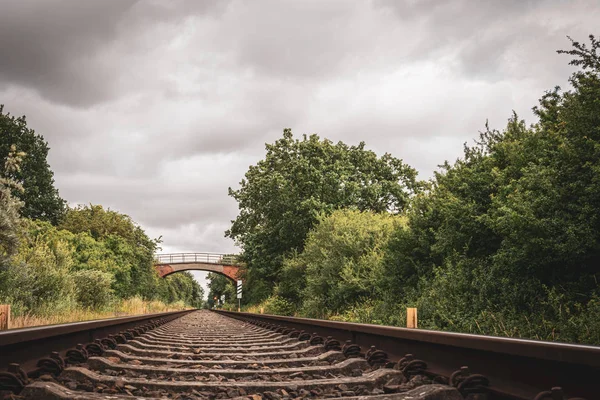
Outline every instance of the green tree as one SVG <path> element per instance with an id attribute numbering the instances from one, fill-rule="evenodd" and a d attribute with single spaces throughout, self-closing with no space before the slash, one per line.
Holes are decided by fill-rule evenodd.
<path id="1" fill-rule="evenodd" d="M 158 297 L 157 287 L 162 283 L 159 279 L 153 266 L 154 253 L 161 239 L 150 239 L 139 225 L 134 222 L 129 216 L 110 210 L 105 210 L 101 205 L 88 205 L 68 209 L 59 227 L 79 235 L 89 235 L 93 240 L 88 240 L 80 236 L 77 240 L 77 247 L 80 253 L 77 257 L 79 268 L 90 268 L 99 267 L 99 263 L 103 265 L 100 269 L 108 269 L 115 277 L 114 287 L 118 296 L 124 298 L 136 295 L 151 299 Z"/>
<path id="2" fill-rule="evenodd" d="M 112 274 L 96 270 L 82 270 L 72 273 L 73 280 L 75 284 L 77 302 L 84 307 L 96 309 L 106 306 L 110 302 L 113 293 L 112 286 L 114 278 Z"/>
<path id="3" fill-rule="evenodd" d="M 23 203 L 13 196 L 11 190 L 23 191 L 23 188 L 19 183 L 10 178 L 10 175 L 19 171 L 22 159 L 26 154 L 22 152 L 17 152 L 16 146 L 12 145 L 9 153 L 4 164 L 4 170 L 2 175 L 0 175 L 0 268 L 6 263 L 8 257 L 12 256 L 16 252 L 18 245 L 18 238 L 20 219 L 19 212 Z"/>
<path id="4" fill-rule="evenodd" d="M 294 259 L 286 260 L 284 270 L 292 270 L 298 275 L 298 269 L 302 270 L 305 281 L 305 288 L 299 275 L 295 281 L 290 279 L 282 280 L 281 285 L 297 285 L 303 300 L 303 312 L 310 317 L 324 317 L 341 312 L 360 301 L 370 298 L 376 298 L 380 296 L 377 284 L 381 276 L 386 274 L 386 267 L 382 262 L 386 245 L 394 229 L 404 229 L 406 222 L 405 217 L 384 213 L 362 212 L 355 210 L 338 210 L 329 215 L 322 215 L 314 229 L 308 235 L 304 251 Z"/>
<path id="5" fill-rule="evenodd" d="M 60 220 L 65 210 L 65 202 L 59 195 L 58 191 L 54 186 L 53 173 L 47 161 L 49 148 L 47 143 L 41 135 L 37 134 L 28 127 L 24 116 L 17 118 L 3 112 L 3 105 L 0 105 L 0 162 L 5 163 L 11 150 L 11 146 L 15 145 L 19 150 L 26 153 L 18 170 L 9 171 L 8 177 L 20 183 L 25 191 L 13 190 L 13 195 L 22 200 L 24 204 L 20 211 L 22 216 L 29 218 L 49 221 L 56 225 Z"/>
<path id="6" fill-rule="evenodd" d="M 215 303 L 215 296 L 219 302 L 222 295 L 225 295 L 225 302 L 234 302 L 236 298 L 236 290 L 235 283 L 230 279 L 221 274 L 213 273 L 209 273 L 207 277 L 209 281 L 208 286 L 209 291 L 208 298 L 209 307 L 212 307 Z"/>
<path id="7" fill-rule="evenodd" d="M 15 314 L 25 314 L 46 315 L 69 312 L 76 306 L 75 285 L 70 273 L 72 265 L 72 248 L 67 240 L 63 237 L 56 235 L 56 228 L 51 226 L 49 222 L 24 220 L 24 228 L 19 233 L 19 248 L 16 254 L 11 258 L 9 266 L 0 273 L 0 299 L 9 302 L 14 308 Z M 41 224 L 44 229 L 37 229 Z"/>
<path id="8" fill-rule="evenodd" d="M 326 139 L 322 140 L 316 135 L 304 136 L 303 140 L 294 139 L 290 129 L 284 129 L 283 137 L 272 144 L 266 144 L 266 157 L 248 170 L 238 190 L 229 189 L 229 193 L 238 203 L 240 212 L 225 235 L 234 239 L 243 248 L 243 258 L 247 263 L 245 274 L 248 283 L 250 300 L 261 300 L 272 292 L 272 281 L 277 282 L 283 259 L 296 251 L 301 253 L 307 233 L 316 224 L 319 214 L 329 214 L 337 209 L 351 207 L 378 212 L 400 212 L 408 205 L 410 196 L 419 189 L 415 170 L 388 154 L 378 158 L 374 152 L 366 150 L 363 142 L 356 146 L 349 146 L 341 142 L 334 144 Z"/>
<path id="9" fill-rule="evenodd" d="M 187 272 L 179 272 L 170 275 L 164 279 L 164 292 L 163 299 L 170 304 L 179 301 L 183 301 L 184 303 L 197 308 L 201 308 L 203 304 L 203 298 L 204 292 L 201 286 L 196 282 L 191 273 Z"/>

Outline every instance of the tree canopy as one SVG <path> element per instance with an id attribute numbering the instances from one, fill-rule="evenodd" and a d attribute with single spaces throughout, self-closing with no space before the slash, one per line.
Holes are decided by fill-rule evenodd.
<path id="1" fill-rule="evenodd" d="M 22 190 L 22 186 L 17 182 L 10 178 L 10 175 L 20 169 L 20 164 L 25 154 L 17 151 L 16 146 L 12 145 L 10 150 L 6 158 L 2 172 L 0 175 L 0 267 L 2 267 L 8 257 L 12 256 L 16 252 L 18 244 L 18 236 L 20 219 L 19 212 L 23 204 L 13 196 L 11 190 Z"/>
<path id="2" fill-rule="evenodd" d="M 8 177 L 21 184 L 24 191 L 12 190 L 13 195 L 23 201 L 23 206 L 20 211 L 23 217 L 48 221 L 56 225 L 60 221 L 65 209 L 65 202 L 59 195 L 58 191 L 54 186 L 53 173 L 47 161 L 49 149 L 48 145 L 44 138 L 28 127 L 24 116 L 16 118 L 8 113 L 4 113 L 4 106 L 0 104 L 0 163 L 4 165 L 11 150 L 11 146 L 15 146 L 20 151 L 25 153 L 19 169 L 8 172 Z"/>
<path id="3" fill-rule="evenodd" d="M 277 279 L 284 257 L 294 251 L 301 251 L 308 232 L 316 224 L 319 214 L 329 214 L 337 209 L 349 207 L 377 212 L 401 212 L 408 205 L 410 196 L 420 187 L 415 170 L 389 154 L 379 157 L 373 152 L 365 149 L 364 141 L 356 146 L 349 146 L 341 142 L 335 144 L 316 135 L 304 136 L 302 140 L 295 139 L 290 129 L 284 129 L 283 137 L 272 144 L 266 144 L 266 157 L 255 165 L 250 167 L 237 190 L 229 189 L 229 193 L 238 203 L 240 212 L 225 235 L 234 239 L 242 248 L 247 267 L 251 299 L 263 298 L 271 293 L 273 280 Z"/>

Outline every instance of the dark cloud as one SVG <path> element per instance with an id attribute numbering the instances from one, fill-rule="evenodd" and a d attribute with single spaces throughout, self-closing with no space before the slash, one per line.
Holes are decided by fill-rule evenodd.
<path id="1" fill-rule="evenodd" d="M 110 69 L 101 67 L 97 55 L 107 43 L 115 39 L 118 25 L 125 14 L 133 6 L 134 1 L 113 0 L 98 2 L 67 1 L 63 0 L 41 1 L 24 0 L 3 3 L 0 15 L 0 50 L 3 55 L 0 59 L 0 81 L 5 85 L 19 85 L 34 88 L 52 101 L 82 105 L 88 105 L 106 99 L 111 91 Z"/>
<path id="2" fill-rule="evenodd" d="M 42 96 L 50 101 L 77 107 L 86 107 L 113 99 L 121 94 L 123 69 L 128 69 L 121 56 L 127 56 L 112 53 L 111 48 L 115 42 L 139 34 L 138 29 L 144 30 L 155 24 L 170 22 L 177 24 L 180 20 L 210 11 L 217 7 L 222 8 L 227 2 L 203 1 L 179 1 L 174 3 L 156 2 L 140 2 L 136 0 L 113 0 L 91 1 L 69 0 L 21 0 L 3 2 L 0 17 L 0 51 L 3 55 L 0 59 L 0 86 L 19 85 L 37 90 Z M 134 47 L 127 50 L 134 53 L 138 50 Z"/>

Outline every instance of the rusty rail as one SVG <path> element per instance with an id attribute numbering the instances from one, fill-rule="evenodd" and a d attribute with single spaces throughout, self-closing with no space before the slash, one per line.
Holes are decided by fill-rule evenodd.
<path id="1" fill-rule="evenodd" d="M 79 344 L 92 343 L 97 340 L 117 334 L 139 326 L 157 321 L 165 322 L 184 315 L 195 310 L 180 311 L 149 314 L 62 324 L 15 329 L 0 331 L 0 371 L 7 369 L 11 363 L 19 363 L 23 369 L 28 370 L 36 367 L 38 360 L 49 356 L 52 352 L 63 353 Z"/>
<path id="2" fill-rule="evenodd" d="M 324 337 L 331 336 L 341 341 L 346 340 L 361 347 L 364 352 L 372 346 L 387 353 L 391 360 L 407 359 L 407 355 L 423 360 L 427 365 L 427 370 L 431 375 L 450 381 L 463 371 L 482 376 L 488 380 L 491 399 L 514 400 L 564 398 L 556 393 L 556 387 L 563 387 L 565 398 L 581 397 L 589 400 L 600 398 L 598 379 L 600 375 L 600 347 L 508 338 L 373 325 L 270 315 L 232 312 L 217 310 L 222 314 L 238 319 L 270 326 L 279 326 L 318 334 Z M 551 388 L 555 388 L 555 393 L 551 395 Z"/>

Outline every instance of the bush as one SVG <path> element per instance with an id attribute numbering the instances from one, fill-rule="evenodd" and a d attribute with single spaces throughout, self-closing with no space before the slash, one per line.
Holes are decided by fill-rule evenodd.
<path id="1" fill-rule="evenodd" d="M 78 303 L 84 307 L 93 308 L 99 308 L 108 305 L 113 295 L 113 291 L 111 288 L 113 282 L 113 278 L 112 274 L 96 270 L 81 270 L 72 274 L 76 289 L 76 296 Z"/>
<path id="2" fill-rule="evenodd" d="M 267 314 L 290 316 L 294 315 L 295 308 L 293 304 L 287 300 L 282 297 L 275 295 L 268 298 L 259 305 L 258 308 L 264 308 L 264 312 Z"/>
<path id="3" fill-rule="evenodd" d="M 362 212 L 354 210 L 337 210 L 329 216 L 322 216 L 317 226 L 309 233 L 304 251 L 299 257 L 300 261 L 298 265 L 305 266 L 306 287 L 303 291 L 303 299 L 302 310 L 307 316 L 321 318 L 342 312 L 362 298 L 377 298 L 379 294 L 377 283 L 385 272 L 383 261 L 384 248 L 394 229 L 402 229 L 406 222 L 404 217 L 384 213 Z M 286 264 L 291 266 L 295 264 L 291 261 Z"/>
<path id="4" fill-rule="evenodd" d="M 63 240 L 56 238 L 51 239 L 41 235 L 36 237 L 23 236 L 20 241 L 19 251 L 11 260 L 9 265 L 0 273 L 0 297 L 5 301 L 16 305 L 21 313 L 29 313 L 37 315 L 46 315 L 50 313 L 61 313 L 68 312 L 76 306 L 74 281 L 69 272 L 72 262 L 70 255 L 72 251 L 71 247 Z"/>

